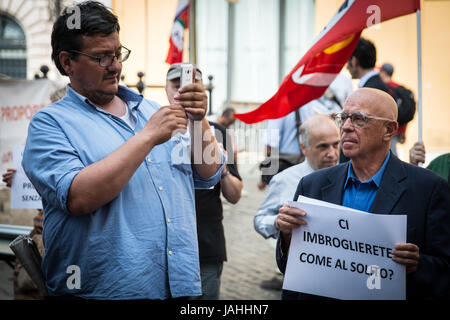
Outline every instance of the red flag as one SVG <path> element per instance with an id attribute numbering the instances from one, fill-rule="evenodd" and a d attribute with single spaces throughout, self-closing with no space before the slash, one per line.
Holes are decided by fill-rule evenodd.
<path id="1" fill-rule="evenodd" d="M 176 13 L 173 26 L 172 25 L 171 35 L 169 41 L 169 48 L 166 60 L 164 61 L 170 64 L 182 62 L 183 55 L 184 39 L 184 29 L 188 28 L 189 16 L 189 12 L 190 0 L 179 0 L 177 6 Z"/>
<path id="2" fill-rule="evenodd" d="M 321 32 L 313 45 L 288 75 L 284 79 L 277 92 L 273 97 L 256 109 L 247 113 L 233 115 L 244 122 L 250 124 L 269 119 L 274 119 L 282 117 L 299 108 L 310 101 L 321 97 L 348 60 L 357 44 L 362 30 L 372 25 L 400 16 L 412 13 L 420 8 L 420 0 L 346 0 L 335 15 Z"/>

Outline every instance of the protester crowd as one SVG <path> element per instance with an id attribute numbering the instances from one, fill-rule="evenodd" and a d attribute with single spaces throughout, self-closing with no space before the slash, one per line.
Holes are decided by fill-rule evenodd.
<path id="1" fill-rule="evenodd" d="M 223 199 L 232 204 L 238 203 L 242 195 L 243 180 L 239 173 L 237 149 L 226 128 L 233 123 L 232 110 L 226 110 L 214 123 L 206 119 L 207 97 L 202 81 L 202 72 L 197 66 L 193 82 L 180 87 L 183 64 L 170 65 L 166 79 L 166 89 L 169 105 L 162 106 L 119 84 L 122 66 L 131 53 L 119 39 L 120 26 L 116 16 L 97 1 L 79 4 L 83 24 L 81 30 L 71 30 L 66 26 L 71 14 L 66 9 L 54 24 L 52 36 L 52 58 L 60 73 L 71 80 L 64 95 L 36 114 L 30 123 L 22 164 L 26 174 L 42 198 L 44 211 L 34 235 L 42 232 L 42 267 L 48 290 L 47 299 L 219 299 L 222 269 L 227 259 L 223 224 Z M 278 130 L 278 140 L 268 136 L 267 157 L 261 166 L 260 190 L 269 187 L 266 196 L 254 218 L 254 229 L 264 237 L 276 241 L 274 252 L 280 271 L 284 273 L 293 230 L 306 224 L 308 212 L 289 206 L 288 202 L 304 196 L 371 213 L 407 214 L 407 241 L 392 248 L 392 260 L 406 268 L 407 298 L 450 298 L 450 220 L 449 155 L 444 155 L 430 163 L 428 170 L 419 166 L 425 162 L 425 145 L 418 141 L 410 151 L 410 164 L 398 159 L 395 143 L 403 143 L 407 122 L 399 129 L 399 115 L 405 113 L 398 99 L 397 88 L 402 86 L 393 82 L 393 66 L 387 63 L 377 71 L 375 44 L 362 37 L 346 66 L 353 79 L 360 79 L 357 90 L 351 91 L 351 80 L 340 74 L 325 95 L 281 119 L 270 121 L 267 129 Z M 68 267 L 76 265 L 82 278 L 80 286 L 67 286 Z M 283 289 L 282 299 L 320 299 L 324 298 Z M 2 176 L 9 187 L 14 173 L 13 168 Z M 16 298 L 21 299 L 20 285 L 15 280 Z"/>

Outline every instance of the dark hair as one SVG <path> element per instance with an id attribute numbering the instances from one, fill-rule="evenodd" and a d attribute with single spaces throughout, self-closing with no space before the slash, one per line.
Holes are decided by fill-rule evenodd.
<path id="1" fill-rule="evenodd" d="M 362 38 L 360 38 L 356 47 L 352 54 L 352 58 L 353 56 L 357 58 L 360 66 L 364 69 L 369 69 L 374 68 L 376 61 L 376 49 L 373 43 L 370 41 L 366 39 Z"/>
<path id="2" fill-rule="evenodd" d="M 384 63 L 386 64 L 383 64 L 380 70 L 386 72 L 386 74 L 390 76 L 391 77 L 392 77 L 394 70 L 394 69 L 393 65 L 389 63 Z"/>
<path id="3" fill-rule="evenodd" d="M 234 112 L 235 114 L 235 110 L 232 108 L 227 108 L 223 111 L 222 116 L 229 118 L 227 117 L 230 117 Z"/>
<path id="4" fill-rule="evenodd" d="M 74 50 L 81 51 L 83 46 L 82 39 L 83 35 L 87 36 L 102 35 L 107 36 L 115 32 L 119 32 L 120 28 L 117 17 L 101 3 L 96 1 L 88 1 L 74 5 L 78 8 L 70 7 L 66 7 L 58 18 L 54 23 L 51 37 L 52 53 L 52 59 L 59 71 L 63 75 L 67 75 L 65 71 L 62 67 L 59 60 L 59 52 L 66 51 Z M 77 18 L 80 23 L 77 25 L 71 26 Z M 79 13 L 79 17 L 74 19 L 74 15 Z M 72 54 L 72 58 L 76 58 L 77 54 Z"/>

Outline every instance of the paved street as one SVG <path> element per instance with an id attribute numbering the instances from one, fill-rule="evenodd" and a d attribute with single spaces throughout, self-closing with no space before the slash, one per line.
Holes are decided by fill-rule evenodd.
<path id="1" fill-rule="evenodd" d="M 275 251 L 272 245 L 255 231 L 253 227 L 253 218 L 266 193 L 259 191 L 256 187 L 259 171 L 254 171 L 252 176 L 247 174 L 243 175 L 244 187 L 244 194 L 240 201 L 235 205 L 224 204 L 224 225 L 226 237 L 228 260 L 225 264 L 222 277 L 221 294 L 220 299 L 247 299 L 276 300 L 280 298 L 280 292 L 271 290 L 262 289 L 260 286 L 261 281 L 265 280 L 269 280 L 276 276 L 281 280 L 281 275 L 276 273 Z"/>
<path id="2" fill-rule="evenodd" d="M 3 261 L 0 261 L 0 300 L 12 300 L 13 298 L 13 269 Z"/>
<path id="3" fill-rule="evenodd" d="M 224 225 L 226 237 L 228 260 L 225 264 L 223 272 L 220 299 L 233 300 L 277 300 L 280 296 L 280 291 L 267 290 L 260 287 L 261 281 L 277 277 L 281 280 L 281 275 L 276 273 L 275 251 L 269 241 L 265 239 L 254 231 L 253 224 L 253 217 L 264 197 L 265 193 L 258 190 L 256 186 L 259 170 L 242 172 L 244 184 L 244 193 L 237 205 L 224 204 Z M 0 260 L 0 299 L 13 299 L 12 270 L 5 262 Z"/>

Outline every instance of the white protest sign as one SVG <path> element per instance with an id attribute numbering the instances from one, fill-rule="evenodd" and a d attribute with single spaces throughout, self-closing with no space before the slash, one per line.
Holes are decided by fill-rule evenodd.
<path id="1" fill-rule="evenodd" d="M 49 104 L 50 104 L 50 94 L 63 85 L 47 79 L 40 79 L 38 80 L 0 80 L 0 168 L 0 172 L 5 173 L 7 168 L 11 168 L 13 161 L 13 146 L 25 144 L 27 135 L 29 122 L 34 114 Z M 4 185 L 0 180 L 0 186 Z"/>
<path id="2" fill-rule="evenodd" d="M 13 177 L 11 188 L 11 209 L 42 209 L 42 202 L 41 198 L 30 181 L 29 180 L 26 175 L 21 164 L 24 146 L 15 146 L 13 149 L 13 159 L 14 165 L 17 170 Z"/>
<path id="3" fill-rule="evenodd" d="M 300 196 L 297 202 L 290 202 L 289 205 L 304 210 L 307 214 L 304 219 L 308 224 L 293 230 L 284 280 L 283 289 L 339 299 L 360 300 L 404 300 L 406 296 L 406 267 L 392 261 L 392 251 L 396 243 L 406 243 L 406 215 L 392 215 L 370 214 L 360 211 Z"/>

